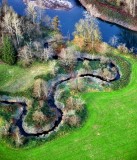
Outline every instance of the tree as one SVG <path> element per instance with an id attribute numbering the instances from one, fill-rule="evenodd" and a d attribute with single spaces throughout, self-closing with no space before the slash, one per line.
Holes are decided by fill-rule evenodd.
<path id="1" fill-rule="evenodd" d="M 80 21 L 75 25 L 76 31 L 75 30 L 74 35 L 79 37 L 84 38 L 85 43 L 91 43 L 92 45 L 92 49 L 93 47 L 95 42 L 100 41 L 101 39 L 101 34 L 99 30 L 97 21 L 96 20 L 93 16 L 90 16 L 88 12 L 85 12 L 84 15 L 85 18 L 84 19 L 80 19 Z"/>
<path id="2" fill-rule="evenodd" d="M 22 38 L 21 26 L 22 24 L 22 18 L 19 18 L 17 14 L 13 14 L 12 19 L 12 29 L 14 34 L 16 38 L 17 43 L 18 47 L 20 43 Z"/>
<path id="3" fill-rule="evenodd" d="M 66 117 L 65 121 L 68 125 L 72 127 L 79 126 L 80 124 L 80 119 L 77 115 L 74 115 Z"/>
<path id="4" fill-rule="evenodd" d="M 46 98 L 48 93 L 48 87 L 47 82 L 41 79 L 37 79 L 34 83 L 33 90 L 33 95 L 35 98 L 42 99 Z"/>
<path id="5" fill-rule="evenodd" d="M 16 51 L 10 39 L 6 36 L 6 38 L 5 36 L 3 40 L 2 53 L 2 59 L 4 62 L 9 64 L 12 65 L 16 62 Z"/>
<path id="6" fill-rule="evenodd" d="M 40 23 L 41 23 L 45 16 L 45 14 L 44 14 L 46 10 L 47 9 L 44 9 L 42 8 L 43 4 L 43 0 L 38 0 L 38 3 L 37 1 L 39 8 L 37 10 L 37 22 Z"/>
<path id="7" fill-rule="evenodd" d="M 77 57 L 75 54 L 75 48 L 73 47 L 69 47 L 65 49 L 62 49 L 62 50 L 60 54 L 61 59 L 61 63 L 63 66 L 64 67 L 70 72 L 72 72 L 74 68 L 74 67 Z"/>
<path id="8" fill-rule="evenodd" d="M 33 114 L 33 118 L 32 116 L 33 121 L 37 122 L 41 124 L 44 120 L 44 114 L 40 111 L 35 111 Z"/>
<path id="9" fill-rule="evenodd" d="M 53 48 L 51 47 L 47 48 L 44 48 L 44 50 L 41 54 L 41 58 L 40 56 L 41 60 L 42 60 L 46 61 L 50 59 L 48 58 L 51 58 L 54 54 Z"/>
<path id="10" fill-rule="evenodd" d="M 17 147 L 21 146 L 23 144 L 23 140 L 21 135 L 20 132 L 19 128 L 17 126 L 14 132 L 15 138 L 15 142 Z"/>
<path id="11" fill-rule="evenodd" d="M 81 111 L 82 110 L 85 103 L 81 98 L 74 98 L 70 96 L 67 100 L 66 103 L 66 107 L 68 110 L 72 110 Z"/>
<path id="12" fill-rule="evenodd" d="M 52 21 L 52 25 L 54 30 L 59 31 L 59 28 L 60 24 L 59 26 L 60 22 L 58 16 L 55 16 Z"/>
<path id="13" fill-rule="evenodd" d="M 32 21 L 34 24 L 37 16 L 37 14 L 34 3 L 28 3 L 26 10 L 27 16 L 31 21 L 32 19 Z"/>
<path id="14" fill-rule="evenodd" d="M 21 61 L 24 62 L 25 67 L 26 66 L 30 64 L 33 60 L 32 48 L 31 47 L 30 43 L 29 43 L 23 47 L 19 50 L 18 55 Z"/>
<path id="15" fill-rule="evenodd" d="M 22 33 L 21 29 L 22 23 L 23 18 L 21 18 L 16 14 L 12 8 L 6 5 L 4 5 L 2 9 L 1 14 L 3 15 L 1 21 L 1 25 L 0 23 L 2 31 L 1 32 L 10 36 L 13 38 L 14 41 L 14 38 L 16 43 L 15 44 L 19 46 L 20 43 L 22 38 Z"/>

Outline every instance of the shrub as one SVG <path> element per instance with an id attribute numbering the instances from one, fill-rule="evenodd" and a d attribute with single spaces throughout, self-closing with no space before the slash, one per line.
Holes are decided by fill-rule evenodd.
<path id="1" fill-rule="evenodd" d="M 122 44 L 118 46 L 118 49 L 123 53 L 128 53 L 129 51 L 125 44 Z"/>
<path id="2" fill-rule="evenodd" d="M 65 120 L 66 124 L 67 124 L 72 127 L 77 126 L 81 125 L 80 124 L 80 119 L 77 115 L 73 115 L 71 116 L 66 118 Z"/>
<path id="3" fill-rule="evenodd" d="M 38 99 L 41 98 L 42 98 L 42 99 L 47 97 L 47 90 L 48 92 L 47 84 L 44 80 L 40 79 L 36 79 L 38 80 L 35 80 L 33 88 L 33 97 L 38 98 Z"/>
<path id="4" fill-rule="evenodd" d="M 37 122 L 41 123 L 40 122 L 44 121 L 44 114 L 40 111 L 35 111 L 33 114 L 33 121 Z"/>

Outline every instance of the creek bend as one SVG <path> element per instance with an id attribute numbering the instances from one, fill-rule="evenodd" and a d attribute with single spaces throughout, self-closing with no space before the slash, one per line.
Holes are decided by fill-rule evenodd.
<path id="1" fill-rule="evenodd" d="M 48 135 L 49 133 L 54 132 L 59 125 L 61 125 L 62 120 L 63 116 L 63 111 L 56 105 L 55 98 L 55 94 L 59 85 L 65 82 L 67 82 L 72 79 L 81 77 L 86 78 L 84 77 L 89 77 L 96 78 L 102 81 L 109 83 L 119 80 L 121 77 L 118 66 L 116 66 L 115 62 L 109 59 L 109 61 L 108 65 L 111 67 L 115 67 L 116 71 L 116 73 L 114 77 L 112 78 L 107 78 L 102 76 L 98 74 L 94 74 L 89 72 L 90 73 L 80 74 L 78 75 L 77 73 L 66 75 L 66 76 L 62 78 L 62 77 L 60 78 L 52 84 L 50 90 L 48 91 L 48 95 L 46 100 L 44 101 L 47 101 L 49 107 L 56 109 L 58 113 L 58 119 L 54 122 L 54 126 L 52 127 L 48 130 L 40 132 L 32 133 L 26 131 L 23 126 L 24 121 L 25 117 L 26 116 L 28 111 L 27 108 L 27 103 L 23 102 L 14 102 L 6 100 L 0 100 L 0 103 L 7 104 L 13 104 L 22 106 L 22 111 L 20 114 L 18 119 L 16 119 L 16 121 L 15 125 L 19 128 L 21 135 L 25 136 L 26 137 L 34 136 L 37 137 L 44 135 Z M 99 61 L 102 59 L 97 57 L 93 58 L 81 56 L 82 57 L 77 57 L 77 62 L 80 61 Z"/>

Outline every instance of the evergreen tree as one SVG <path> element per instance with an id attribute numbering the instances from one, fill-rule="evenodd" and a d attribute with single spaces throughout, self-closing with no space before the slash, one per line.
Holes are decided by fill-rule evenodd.
<path id="1" fill-rule="evenodd" d="M 2 57 L 1 57 L 4 62 L 8 64 L 13 65 L 15 63 L 16 59 L 16 52 L 14 47 L 10 39 L 6 36 L 6 37 L 3 38 L 2 54 Z"/>

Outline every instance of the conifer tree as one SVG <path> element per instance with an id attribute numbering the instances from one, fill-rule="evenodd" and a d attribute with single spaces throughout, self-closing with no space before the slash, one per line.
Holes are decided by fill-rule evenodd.
<path id="1" fill-rule="evenodd" d="M 15 63 L 16 59 L 16 52 L 14 47 L 10 39 L 6 36 L 6 37 L 3 38 L 2 54 L 2 60 L 6 63 L 12 65 Z"/>

